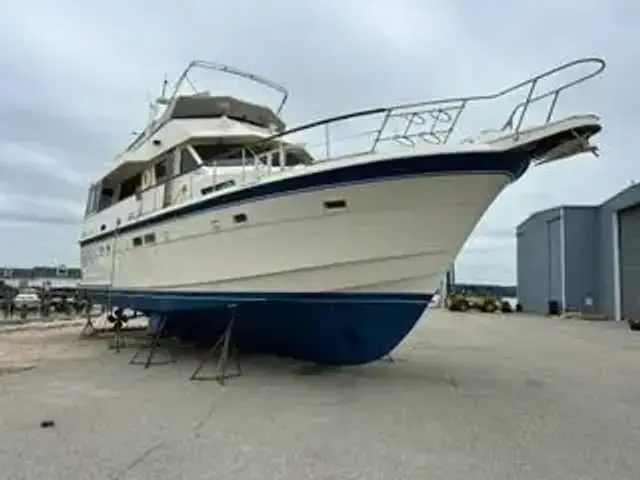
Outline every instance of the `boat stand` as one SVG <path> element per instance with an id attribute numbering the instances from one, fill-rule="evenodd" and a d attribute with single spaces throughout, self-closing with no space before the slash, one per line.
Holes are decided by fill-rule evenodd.
<path id="1" fill-rule="evenodd" d="M 222 336 L 216 342 L 212 348 L 208 350 L 190 378 L 193 381 L 217 381 L 220 385 L 224 386 L 227 380 L 236 377 L 242 376 L 242 371 L 237 348 L 233 345 L 232 336 L 236 315 L 237 305 L 229 305 L 230 315 L 230 320 Z M 212 376 L 201 376 L 199 374 L 208 361 L 217 357 L 216 373 Z M 236 371 L 229 373 L 227 369 L 230 359 L 235 363 Z"/>
<path id="2" fill-rule="evenodd" d="M 84 337 L 91 336 L 97 333 L 97 329 L 94 324 L 91 317 L 91 305 L 92 304 L 88 303 L 86 309 L 86 320 L 85 324 L 80 333 L 80 338 Z"/>
<path id="3" fill-rule="evenodd" d="M 113 340 L 109 348 L 115 350 L 116 353 L 118 353 L 123 349 L 127 348 L 126 338 L 123 334 L 123 328 L 126 323 L 129 319 L 118 309 L 116 309 L 116 312 L 108 317 L 109 322 L 113 323 L 113 331 L 114 333 Z"/>
<path id="4" fill-rule="evenodd" d="M 118 323 L 114 325 L 114 333 L 113 342 L 111 348 L 115 350 L 116 353 L 118 353 L 123 349 L 127 349 L 127 344 L 125 336 L 122 333 L 122 325 Z"/>
<path id="5" fill-rule="evenodd" d="M 166 325 L 166 317 L 163 316 L 156 331 L 150 336 L 144 344 L 140 346 L 129 362 L 130 365 L 144 365 L 145 370 L 152 365 L 165 365 L 175 363 L 176 359 L 173 351 L 169 346 L 167 349 L 170 357 L 168 360 L 160 361 L 153 361 L 156 350 L 160 344 Z M 146 349 L 147 353 L 147 357 L 145 361 L 138 361 L 138 359 Z"/>

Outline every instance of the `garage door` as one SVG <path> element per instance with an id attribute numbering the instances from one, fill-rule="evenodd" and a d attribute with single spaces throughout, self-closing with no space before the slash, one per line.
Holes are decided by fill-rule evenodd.
<path id="1" fill-rule="evenodd" d="M 621 311 L 623 319 L 640 319 L 640 207 L 619 211 L 619 241 L 621 293 Z"/>

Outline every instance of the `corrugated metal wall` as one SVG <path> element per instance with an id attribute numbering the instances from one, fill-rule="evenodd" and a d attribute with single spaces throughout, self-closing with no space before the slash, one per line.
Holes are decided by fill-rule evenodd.
<path id="1" fill-rule="evenodd" d="M 601 303 L 598 297 L 596 285 L 597 281 L 597 263 L 599 240 L 599 217 L 597 207 L 565 207 L 563 215 L 565 232 L 565 294 L 566 300 L 565 309 L 598 311 Z M 587 305 L 587 298 L 591 299 L 592 305 Z"/>
<path id="2" fill-rule="evenodd" d="M 547 281 L 549 288 L 546 302 L 547 306 L 549 301 L 556 301 L 562 308 L 563 296 L 562 292 L 563 288 L 562 267 L 562 262 L 563 258 L 562 251 L 562 232 L 563 224 L 559 216 L 547 221 L 546 225 L 547 233 L 548 250 L 549 254 L 548 258 Z"/>
<path id="3" fill-rule="evenodd" d="M 635 184 L 611 198 L 599 206 L 589 207 L 561 207 L 536 213 L 519 226 L 517 232 L 517 254 L 518 296 L 525 311 L 546 313 L 549 299 L 562 300 L 561 234 L 562 226 L 558 220 L 562 213 L 564 229 L 564 292 L 566 300 L 565 308 L 586 309 L 585 301 L 587 297 L 593 300 L 593 310 L 614 319 L 618 294 L 615 271 L 619 266 L 620 310 L 621 317 L 640 317 L 640 184 Z M 618 258 L 616 252 L 614 222 L 617 223 Z"/>
<path id="4" fill-rule="evenodd" d="M 631 229 L 627 228 L 624 233 L 625 237 L 625 246 L 621 245 L 620 216 L 626 216 L 625 211 L 631 216 L 631 210 L 636 209 L 640 202 L 640 184 L 636 184 L 621 192 L 603 203 L 599 209 L 599 217 L 600 231 L 598 248 L 596 289 L 599 302 L 598 311 L 606 315 L 611 319 L 615 318 L 615 311 L 617 294 L 615 277 L 616 261 L 622 268 L 627 263 L 623 258 L 623 253 L 619 247 L 623 246 L 627 251 L 627 259 L 630 255 L 626 242 L 631 237 L 626 235 Z M 615 249 L 614 220 L 617 225 L 617 242 L 619 257 L 615 257 L 614 253 Z M 623 273 L 621 268 L 619 268 L 621 291 Z M 620 297 L 624 296 L 620 291 Z M 622 301 L 620 306 L 622 311 Z"/>
<path id="5" fill-rule="evenodd" d="M 524 311 L 540 313 L 544 314 L 548 312 L 549 300 L 562 301 L 562 284 L 561 223 L 560 208 L 537 213 L 517 229 L 517 265 L 518 299 L 522 306 Z"/>

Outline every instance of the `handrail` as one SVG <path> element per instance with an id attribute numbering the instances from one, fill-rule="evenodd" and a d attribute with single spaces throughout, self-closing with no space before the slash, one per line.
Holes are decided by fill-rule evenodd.
<path id="1" fill-rule="evenodd" d="M 516 105 L 509 116 L 503 130 L 507 127 L 518 111 L 522 110 L 514 131 L 517 134 L 522 126 L 528 108 L 531 104 L 552 96 L 555 96 L 547 114 L 546 123 L 551 120 L 560 93 L 601 73 L 607 67 L 605 62 L 602 58 L 590 57 L 571 61 L 532 77 L 524 81 L 493 94 L 462 97 L 456 97 L 420 102 L 401 104 L 389 107 L 381 107 L 358 111 L 318 120 L 275 134 L 256 143 L 268 142 L 303 131 L 326 125 L 356 118 L 380 114 L 385 115 L 372 146 L 372 153 L 376 150 L 377 144 L 383 139 L 383 132 L 390 119 L 397 116 L 418 115 L 431 115 L 436 124 L 441 123 L 449 123 L 449 127 L 443 131 L 445 137 L 441 143 L 446 143 L 449 139 L 458 122 L 463 111 L 469 104 L 498 99 L 525 87 L 530 86 L 525 100 Z M 544 93 L 534 96 L 533 93 L 539 81 L 567 69 L 584 64 L 596 64 L 593 70 Z M 429 132 L 420 132 L 413 136 L 438 133 L 434 129 Z M 443 120 L 444 113 L 451 121 Z M 405 135 L 400 137 L 407 139 L 411 137 Z M 450 111 L 455 111 L 452 117 Z M 427 108 L 439 106 L 439 108 Z M 415 110 L 408 112 L 403 110 Z"/>
<path id="2" fill-rule="evenodd" d="M 367 109 L 313 121 L 284 131 L 240 147 L 237 152 L 248 147 L 254 148 L 258 145 L 276 140 L 282 141 L 291 135 L 323 127 L 325 139 L 325 152 L 329 152 L 329 138 L 328 133 L 330 125 L 356 119 L 381 115 L 381 121 L 376 129 L 363 132 L 362 136 L 372 136 L 371 146 L 367 149 L 369 153 L 375 153 L 381 143 L 391 141 L 409 147 L 415 147 L 417 138 L 429 144 L 446 144 L 450 139 L 459 122 L 463 112 L 475 104 L 499 99 L 519 90 L 526 88 L 525 99 L 514 106 L 500 131 L 511 129 L 516 136 L 520 133 L 530 105 L 550 97 L 553 97 L 543 124 L 549 123 L 555 110 L 560 93 L 601 73 L 607 64 L 600 58 L 590 57 L 570 61 L 502 90 L 492 94 L 449 98 Z M 560 72 L 574 68 L 579 65 L 588 65 L 592 67 L 589 72 L 581 74 L 543 93 L 536 93 L 536 88 L 541 80 L 551 77 Z M 402 127 L 400 133 L 387 133 L 394 121 Z M 337 157 L 352 154 L 348 153 Z"/>

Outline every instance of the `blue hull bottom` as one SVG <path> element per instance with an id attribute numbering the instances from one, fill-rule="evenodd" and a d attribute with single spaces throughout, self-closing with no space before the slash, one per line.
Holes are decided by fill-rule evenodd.
<path id="1" fill-rule="evenodd" d="M 135 290 L 122 291 L 88 290 L 89 298 L 95 303 L 129 308 L 149 314 L 156 313 L 166 316 L 168 333 L 189 342 L 212 344 L 225 330 L 234 311 L 233 341 L 240 351 L 250 351 L 289 357 L 321 364 L 352 365 L 369 363 L 387 355 L 404 339 L 427 308 L 432 295 L 422 294 L 287 293 L 264 292 L 248 293 L 139 291 Z M 237 305 L 233 310 L 228 305 Z"/>

